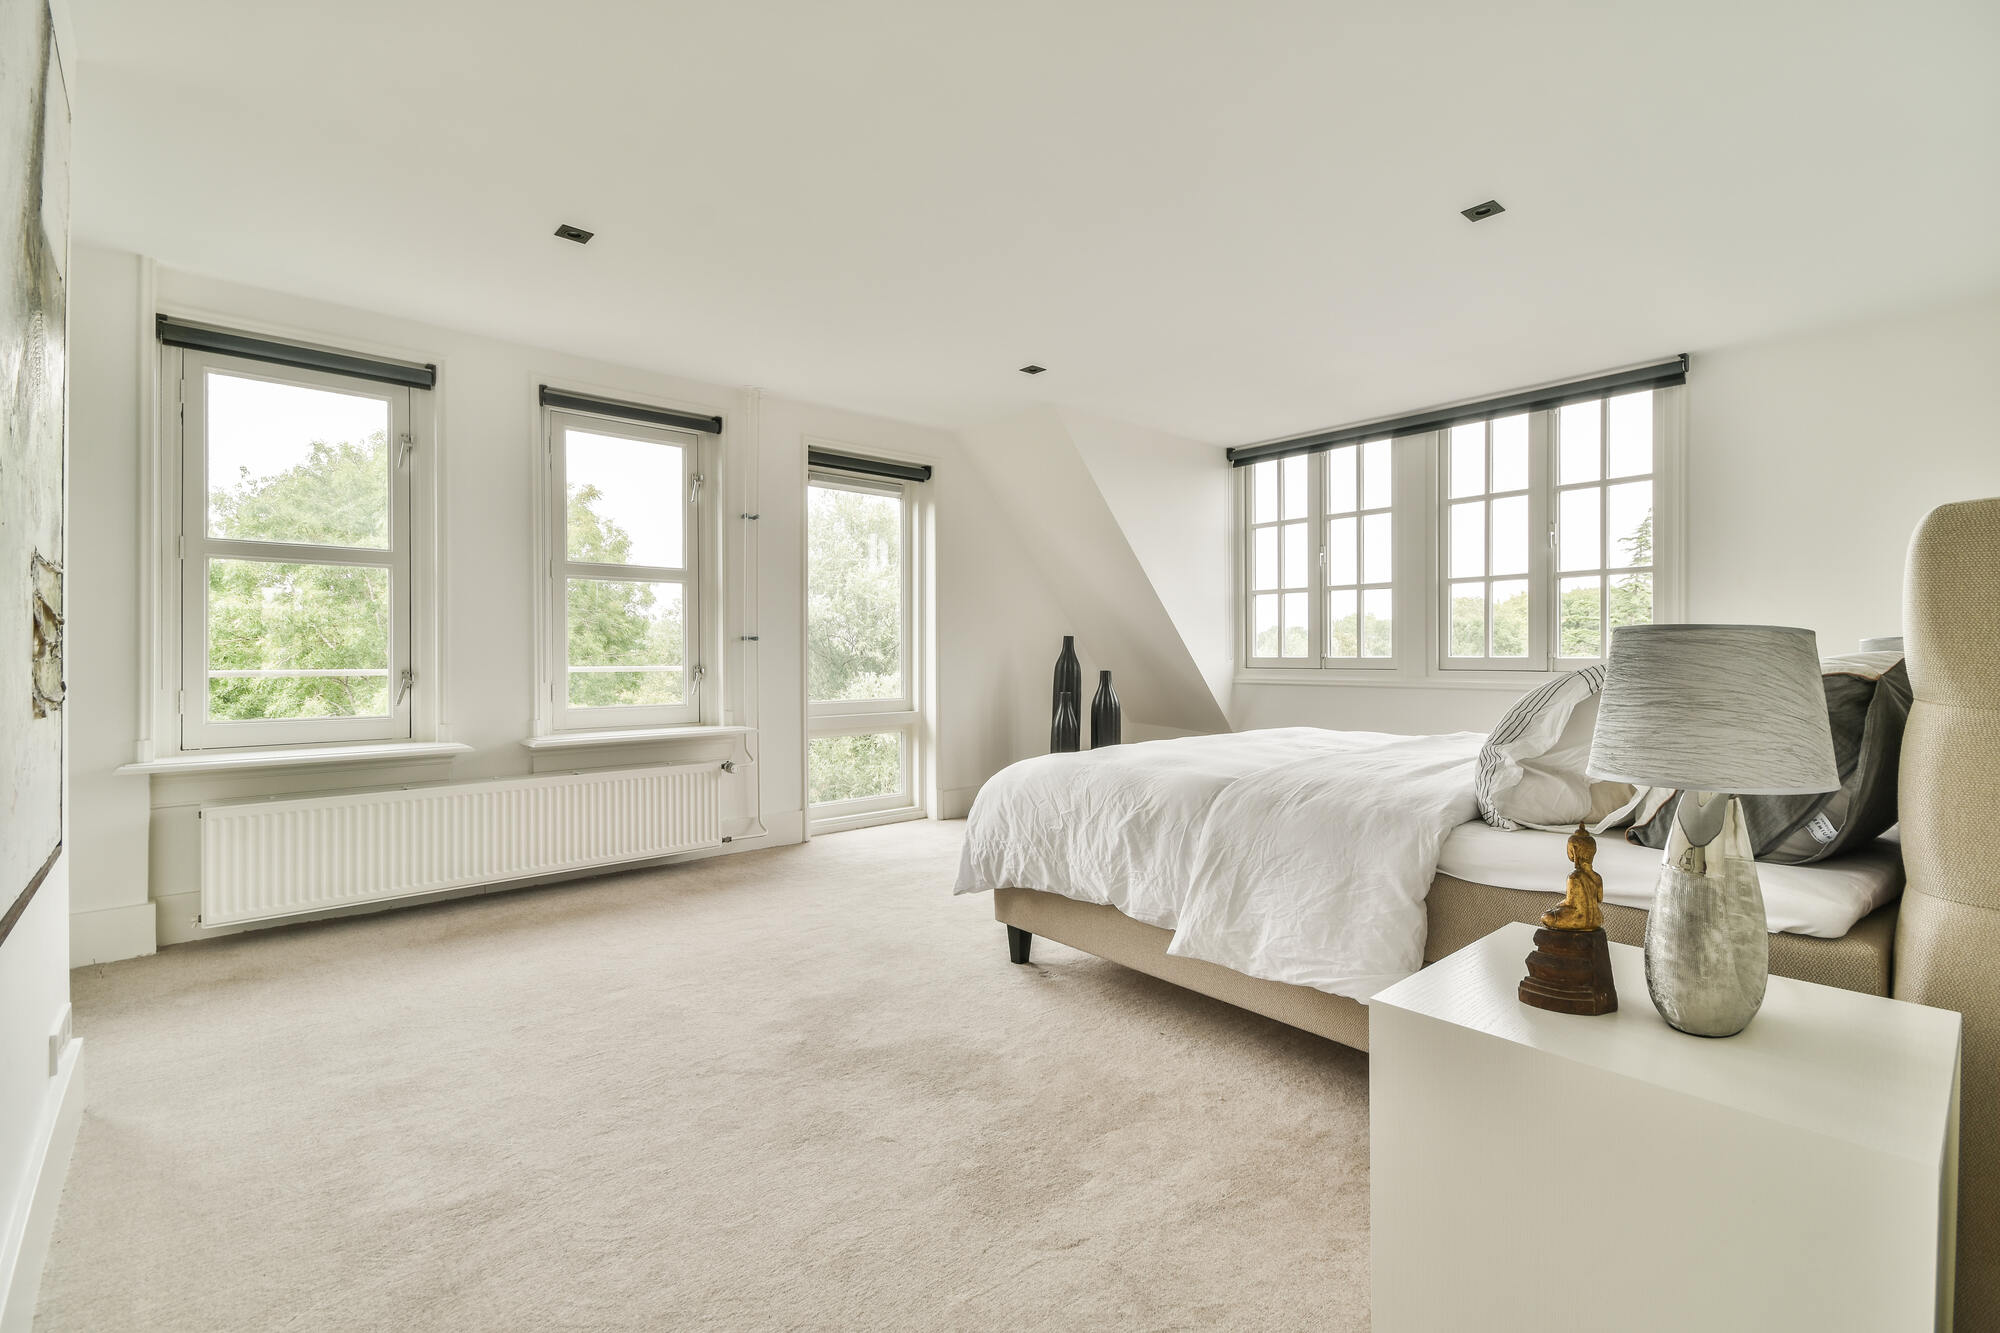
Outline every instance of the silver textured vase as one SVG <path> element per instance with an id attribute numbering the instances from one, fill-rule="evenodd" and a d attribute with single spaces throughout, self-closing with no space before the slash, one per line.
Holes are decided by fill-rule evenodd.
<path id="1" fill-rule="evenodd" d="M 1745 1028 L 1760 1008 L 1767 987 L 1769 950 L 1766 914 L 1740 802 L 1729 794 L 1683 792 L 1669 836 L 1656 896 L 1647 921 L 1644 950 L 1645 970 L 1651 999 L 1666 1021 L 1681 1032 L 1710 1037 L 1732 1036 Z"/>

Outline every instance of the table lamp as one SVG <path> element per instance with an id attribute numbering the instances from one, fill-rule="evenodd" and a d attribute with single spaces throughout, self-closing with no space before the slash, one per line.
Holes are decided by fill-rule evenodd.
<path id="1" fill-rule="evenodd" d="M 1694 1035 L 1727 1037 L 1743 1030 L 1761 1006 L 1768 978 L 1768 935 L 1764 907 L 1739 795 L 1822 793 L 1839 785 L 1815 636 L 1811 630 L 1768 626 L 1659 624 L 1615 628 L 1587 772 L 1594 779 L 1681 790 L 1645 935 L 1645 971 L 1652 1001 L 1671 1027 Z"/>

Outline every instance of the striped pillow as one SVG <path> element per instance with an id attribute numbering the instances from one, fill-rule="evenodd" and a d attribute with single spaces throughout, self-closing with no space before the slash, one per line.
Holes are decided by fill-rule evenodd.
<path id="1" fill-rule="evenodd" d="M 1584 823 L 1602 827 L 1629 806 L 1635 790 L 1627 784 L 1592 782 L 1585 774 L 1605 667 L 1582 668 L 1535 689 L 1514 704 L 1497 724 L 1480 752 L 1475 787 L 1481 813 L 1487 823 L 1506 830 L 1524 827 L 1562 830 Z"/>

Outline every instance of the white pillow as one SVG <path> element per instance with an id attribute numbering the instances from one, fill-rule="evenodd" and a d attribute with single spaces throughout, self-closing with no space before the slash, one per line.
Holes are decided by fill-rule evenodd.
<path id="1" fill-rule="evenodd" d="M 1530 828 L 1566 831 L 1582 823 L 1599 832 L 1630 813 L 1640 794 L 1631 784 L 1591 781 L 1585 774 L 1606 668 L 1597 666 L 1576 670 L 1531 692 L 1516 703 L 1494 728 L 1479 756 L 1476 793 L 1484 821 L 1501 829 Z"/>

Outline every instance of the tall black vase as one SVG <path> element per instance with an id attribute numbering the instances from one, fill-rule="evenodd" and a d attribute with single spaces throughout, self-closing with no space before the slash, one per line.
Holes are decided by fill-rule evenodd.
<path id="1" fill-rule="evenodd" d="M 1081 723 L 1074 695 L 1065 690 L 1058 695 L 1051 730 L 1051 753 L 1075 752 L 1080 748 L 1081 732 Z"/>
<path id="2" fill-rule="evenodd" d="M 1073 726 L 1071 743 L 1064 745 L 1057 739 L 1056 720 L 1059 714 L 1062 696 L 1066 693 L 1070 696 L 1073 720 L 1081 706 L 1082 686 L 1080 665 L 1075 653 L 1073 636 L 1064 636 L 1061 654 L 1055 664 L 1052 693 L 1052 751 L 1077 750 L 1080 743 L 1080 726 Z"/>
<path id="3" fill-rule="evenodd" d="M 1100 673 L 1100 682 L 1091 707 L 1091 748 L 1120 744 L 1122 740 L 1122 709 L 1112 683 L 1112 672 L 1103 669 Z"/>

